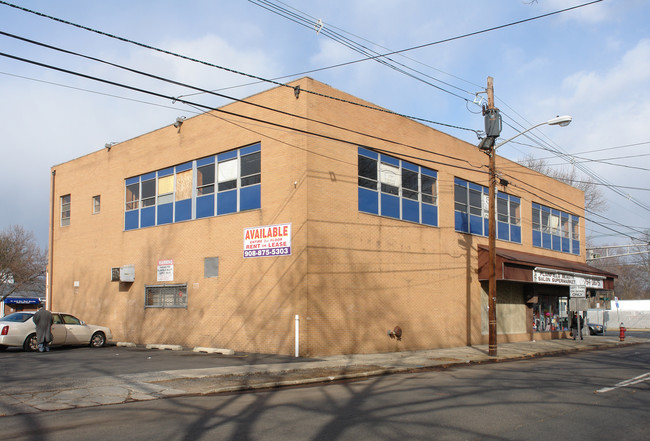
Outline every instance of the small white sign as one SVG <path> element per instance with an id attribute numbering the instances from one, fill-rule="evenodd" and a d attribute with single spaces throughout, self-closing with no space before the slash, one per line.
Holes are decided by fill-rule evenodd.
<path id="1" fill-rule="evenodd" d="M 157 281 L 160 282 L 173 281 L 174 275 L 173 260 L 159 260 L 157 268 Z"/>
<path id="2" fill-rule="evenodd" d="M 570 297 L 573 298 L 586 298 L 586 286 L 584 285 L 571 285 L 570 288 Z"/>

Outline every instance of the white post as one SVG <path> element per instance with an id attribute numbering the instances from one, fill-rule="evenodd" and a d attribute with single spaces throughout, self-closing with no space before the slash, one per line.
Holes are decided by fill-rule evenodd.
<path id="1" fill-rule="evenodd" d="M 299 357 L 299 316 L 297 313 L 295 316 L 295 357 Z"/>

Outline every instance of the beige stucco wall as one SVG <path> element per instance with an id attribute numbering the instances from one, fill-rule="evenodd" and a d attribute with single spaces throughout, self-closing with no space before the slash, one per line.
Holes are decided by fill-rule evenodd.
<path id="1" fill-rule="evenodd" d="M 205 114 L 186 120 L 179 129 L 169 126 L 55 167 L 52 289 L 53 309 L 71 311 L 87 321 L 110 325 L 117 340 L 224 347 L 237 350 L 293 354 L 295 314 L 300 316 L 301 355 L 406 350 L 485 343 L 488 339 L 482 327 L 482 289 L 477 277 L 477 245 L 487 243 L 487 238 L 454 232 L 453 176 L 487 186 L 486 156 L 473 146 L 411 120 L 310 94 L 305 89 L 350 100 L 357 99 L 308 78 L 299 81 L 303 91 L 296 100 L 293 90 L 281 87 L 249 98 L 258 103 L 308 117 L 310 121 L 239 103 L 225 107 L 230 112 L 243 112 L 260 119 L 322 135 L 316 136 L 220 114 Z M 124 232 L 124 179 L 254 143 L 261 142 L 262 209 Z M 438 171 L 439 226 L 435 228 L 358 212 L 357 145 L 388 151 L 392 155 Z M 531 202 L 555 206 L 584 218 L 582 192 L 499 158 L 497 163 L 513 180 L 505 191 L 521 198 L 522 245 L 498 241 L 499 246 L 584 262 L 584 239 L 581 257 L 532 248 Z M 243 228 L 281 223 L 292 223 L 292 256 L 243 259 L 242 254 Z M 156 264 L 161 258 L 174 260 L 174 282 L 188 284 L 188 309 L 144 308 L 144 284 L 156 284 Z M 525 334 L 523 295 L 516 285 L 503 293 L 506 305 L 499 304 L 500 332 Z M 134 263 L 137 280 L 131 284 L 110 282 L 110 268 Z M 71 225 L 58 226 L 59 196 L 71 193 Z M 219 257 L 219 278 L 203 278 L 203 258 Z M 399 325 L 404 331 L 402 341 L 389 338 L 386 331 Z M 91 202 L 94 195 L 101 195 L 102 212 L 93 216 Z M 542 201 L 536 197 L 540 188 L 549 192 Z"/>

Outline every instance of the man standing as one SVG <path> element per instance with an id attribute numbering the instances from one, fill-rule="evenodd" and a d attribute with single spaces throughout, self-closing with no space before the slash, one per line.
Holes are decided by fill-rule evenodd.
<path id="1" fill-rule="evenodd" d="M 53 322 L 53 318 L 51 312 L 47 310 L 41 305 L 40 309 L 33 315 L 33 321 L 36 326 L 36 330 L 38 347 L 40 352 L 49 351 L 49 345 L 53 338 L 52 337 L 51 329 Z"/>

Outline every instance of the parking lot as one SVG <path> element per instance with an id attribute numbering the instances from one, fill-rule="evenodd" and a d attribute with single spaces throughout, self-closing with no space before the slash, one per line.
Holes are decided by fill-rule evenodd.
<path id="1" fill-rule="evenodd" d="M 33 390 L 41 385 L 63 382 L 87 381 L 95 377 L 115 377 L 123 375 L 162 371 L 249 365 L 268 363 L 290 363 L 307 360 L 287 356 L 239 353 L 228 355 L 197 353 L 188 349 L 177 351 L 122 347 L 109 345 L 102 348 L 78 347 L 53 347 L 49 353 L 25 352 L 17 348 L 10 348 L 0 354 L 0 363 L 3 368 L 3 374 L 0 378 L 0 390 L 4 393 L 9 393 L 27 390 Z"/>

